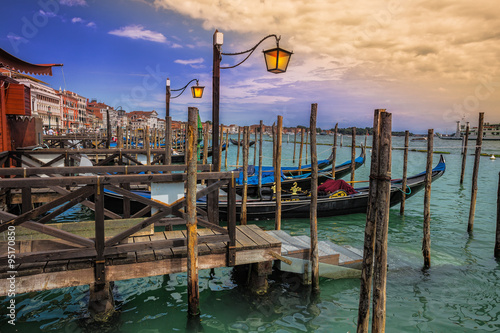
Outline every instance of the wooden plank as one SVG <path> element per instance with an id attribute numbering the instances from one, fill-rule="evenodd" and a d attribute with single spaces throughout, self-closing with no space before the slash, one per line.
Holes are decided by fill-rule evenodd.
<path id="1" fill-rule="evenodd" d="M 210 254 L 211 252 L 210 248 L 206 245 L 208 244 L 201 243 L 199 244 L 198 245 L 198 253 L 199 255 L 203 255 Z M 185 230 L 181 230 L 181 231 L 186 239 L 187 237 L 187 231 Z M 199 235 L 198 231 L 196 234 L 199 236 Z"/>
<path id="2" fill-rule="evenodd" d="M 153 251 L 154 250 L 144 250 L 142 251 L 138 251 L 136 252 L 137 262 L 154 261 L 155 259 L 155 255 Z M 137 237 L 133 237 L 134 243 L 147 242 L 151 241 L 150 236 L 141 236 Z"/>
<path id="3" fill-rule="evenodd" d="M 55 261 L 48 261 L 44 269 L 44 273 L 56 272 L 61 271 L 65 271 L 69 268 L 68 267 L 69 260 L 59 260 Z"/>
<path id="4" fill-rule="evenodd" d="M 311 248 L 310 247 L 308 243 L 298 240 L 295 239 L 291 236 L 285 232 L 281 230 L 276 230 L 272 231 L 266 231 L 274 237 L 283 243 L 286 243 L 294 246 L 298 248 L 307 249 Z"/>
<path id="5" fill-rule="evenodd" d="M 74 260 L 69 260 L 68 267 L 67 265 L 68 270 L 76 270 L 90 268 L 92 267 L 92 264 L 93 260 L 91 259 L 76 259 Z"/>
<path id="6" fill-rule="evenodd" d="M 209 243 L 205 244 L 210 248 L 211 253 L 215 254 L 216 253 L 225 253 L 227 250 L 227 242 L 219 242 L 215 243 Z M 198 235 L 201 237 L 206 236 L 213 235 L 217 234 L 212 230 L 207 228 L 200 228 L 202 229 L 198 229 Z"/>
<path id="7" fill-rule="evenodd" d="M 250 228 L 249 228 L 245 225 L 246 226 L 241 226 L 240 225 L 239 230 L 249 238 L 253 240 L 257 245 L 258 246 L 264 248 L 271 247 L 271 244 L 258 233 L 254 230 Z"/>
<path id="8" fill-rule="evenodd" d="M 271 252 L 277 253 L 279 254 L 281 250 L 281 247 L 272 247 L 270 248 L 262 249 L 258 249 L 239 251 L 236 252 L 236 265 L 239 265 L 259 262 L 276 260 L 271 254 Z"/>
<path id="9" fill-rule="evenodd" d="M 39 274 L 43 273 L 44 268 L 46 264 L 46 262 L 36 262 L 34 263 L 22 263 L 18 268 L 17 273 L 18 271 L 18 276 L 23 276 L 30 275 Z M 17 278 L 16 281 L 17 283 Z"/>
<path id="10" fill-rule="evenodd" d="M 94 268 L 87 268 L 89 269 L 67 271 L 39 274 L 28 276 L 16 276 L 16 293 L 19 294 L 36 291 L 50 290 L 51 289 L 69 287 L 94 283 Z M 6 279 L 0 279 L 0 296 L 5 296 L 8 294 L 9 286 L 9 281 Z"/>
<path id="11" fill-rule="evenodd" d="M 266 231 L 262 229 L 258 226 L 254 224 L 253 224 L 246 226 L 251 229 L 252 229 L 256 232 L 270 244 L 271 244 L 274 246 L 276 246 L 280 244 L 281 242 Z"/>
<path id="12" fill-rule="evenodd" d="M 248 237 L 240 230 L 241 226 L 236 226 L 236 238 L 241 245 L 242 246 L 236 245 L 237 250 L 241 250 L 242 248 L 247 249 L 252 249 L 259 248 L 258 244 L 256 244 L 253 240 Z"/>
<path id="13" fill-rule="evenodd" d="M 172 249 L 168 248 L 166 249 L 155 249 L 154 252 L 156 260 L 160 260 L 173 257 Z M 151 241 L 164 240 L 166 239 L 164 232 L 157 232 L 150 236 L 151 240 Z"/>
<path id="14" fill-rule="evenodd" d="M 173 231 L 166 231 L 164 232 L 166 237 L 166 239 L 174 239 L 185 238 L 184 234 L 179 230 L 175 230 Z M 172 248 L 172 250 L 174 257 L 178 258 L 179 257 L 185 257 L 187 254 L 187 247 L 185 246 L 181 246 L 183 247 L 178 247 Z"/>

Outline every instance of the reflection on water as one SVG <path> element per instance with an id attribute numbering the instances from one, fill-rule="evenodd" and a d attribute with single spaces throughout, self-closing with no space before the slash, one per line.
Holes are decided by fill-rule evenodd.
<path id="1" fill-rule="evenodd" d="M 421 250 L 422 234 L 423 191 L 407 201 L 405 216 L 399 216 L 399 206 L 391 209 L 389 229 L 389 268 L 387 286 L 387 332 L 500 332 L 500 264 L 493 259 L 496 212 L 496 198 L 500 160 L 491 162 L 487 157 L 481 159 L 478 195 L 473 237 L 469 237 L 467 229 L 473 156 L 467 157 L 467 168 L 463 186 L 459 185 L 461 163 L 460 142 L 440 140 L 435 138 L 435 149 L 452 152 L 446 156 L 448 172 L 432 185 L 431 206 L 431 268 L 424 272 Z M 88 286 L 83 286 L 16 296 L 18 316 L 16 329 L 22 332 L 140 332 L 144 333 L 197 331 L 212 332 L 355 332 L 360 288 L 358 280 L 320 280 L 321 294 L 313 298 L 307 287 L 302 287 L 297 276 L 273 274 L 270 278 L 269 293 L 259 297 L 250 294 L 231 278 L 231 268 L 200 271 L 201 316 L 194 326 L 187 321 L 186 274 L 180 274 L 116 282 L 114 289 L 118 317 L 106 326 L 91 326 L 87 319 Z M 318 219 L 319 239 L 359 248 L 363 246 L 365 214 L 352 215 Z M 293 235 L 309 234 L 308 220 L 289 219 L 282 221 L 283 229 Z M 409 175 L 425 170 L 425 153 L 410 152 L 408 170 Z M 72 211 L 57 221 L 73 221 L 93 218 L 92 212 L 77 205 Z M 392 176 L 399 179 L 402 173 L 402 151 L 394 150 Z M 14 331 L 5 321 L 7 298 L 0 301 L 0 329 L 1 333 Z M 294 143 L 283 143 L 283 165 L 291 165 Z M 368 179 L 370 158 L 367 163 L 356 171 L 356 180 Z M 350 147 L 338 148 L 338 163 L 350 159 Z M 500 143 L 488 142 L 483 150 L 493 153 L 500 153 Z M 319 159 L 329 157 L 329 146 L 318 146 Z M 230 146 L 228 165 L 235 165 L 236 146 Z M 274 228 L 274 221 L 257 221 L 257 225 L 269 229 Z M 393 146 L 403 147 L 403 138 L 393 138 Z M 263 142 L 267 157 L 271 154 L 271 142 Z M 425 147 L 426 143 L 410 142 L 410 148 Z M 320 136 L 317 142 L 330 142 L 332 138 Z M 270 158 L 264 158 L 265 164 L 271 165 Z"/>

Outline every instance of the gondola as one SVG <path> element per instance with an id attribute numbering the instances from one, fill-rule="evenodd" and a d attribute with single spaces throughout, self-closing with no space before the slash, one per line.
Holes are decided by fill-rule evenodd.
<path id="1" fill-rule="evenodd" d="M 230 142 L 234 145 L 244 146 L 243 145 L 243 140 L 240 140 L 238 144 L 238 140 L 237 140 L 230 138 Z M 255 144 L 255 141 L 250 141 L 249 144 L 249 146 L 251 146 Z"/>
<path id="2" fill-rule="evenodd" d="M 326 217 L 358 213 L 366 213 L 368 202 L 369 187 L 357 188 L 355 194 L 342 196 L 336 193 L 318 197 L 317 206 L 317 217 Z M 309 218 L 310 210 L 310 198 L 305 195 L 295 194 L 282 196 L 281 209 L 281 218 Z M 274 219 L 275 215 L 276 200 L 249 200 L 247 203 L 247 216 L 248 220 L 252 220 Z M 425 178 L 426 172 L 422 172 L 407 179 L 407 186 L 404 190 L 406 193 L 406 198 L 413 196 L 425 186 Z M 391 180 L 390 203 L 391 207 L 401 202 L 403 190 L 401 180 Z M 443 175 L 446 169 L 444 157 L 441 155 L 439 162 L 432 171 L 432 181 L 434 181 Z M 219 201 L 219 215 L 221 220 L 227 220 L 227 201 Z M 239 200 L 236 205 L 236 213 L 239 220 L 241 204 Z M 196 206 L 204 210 L 206 207 L 206 203 L 200 200 Z"/>
<path id="3" fill-rule="evenodd" d="M 181 153 L 177 154 L 172 154 L 171 157 L 171 162 L 174 163 L 185 163 L 185 157 L 184 153 Z M 208 147 L 208 157 L 212 156 L 213 153 L 212 148 L 213 147 Z M 203 149 L 201 149 L 200 154 L 200 159 L 203 159 Z M 227 148 L 225 142 L 222 146 L 222 151 L 223 151 Z"/>
<path id="4" fill-rule="evenodd" d="M 250 197 L 255 197 L 272 193 L 272 188 L 274 185 L 274 174 L 272 170 L 271 171 L 263 172 L 261 192 L 259 195 L 258 178 L 258 166 L 250 166 L 255 171 L 254 175 L 250 174 L 247 181 L 247 195 Z M 310 190 L 311 181 L 310 180 L 310 173 L 307 173 L 297 176 L 286 177 L 282 172 L 282 179 L 281 183 L 282 193 L 291 193 L 301 191 Z M 351 159 L 335 167 L 335 178 L 339 179 L 345 176 L 351 172 Z M 321 184 L 327 180 L 332 178 L 332 169 L 331 167 L 318 173 L 318 184 Z M 243 173 L 241 170 L 239 176 L 236 180 L 236 190 L 237 194 L 242 195 L 243 191 Z M 365 149 L 362 149 L 360 156 L 355 159 L 355 170 L 365 163 Z"/>

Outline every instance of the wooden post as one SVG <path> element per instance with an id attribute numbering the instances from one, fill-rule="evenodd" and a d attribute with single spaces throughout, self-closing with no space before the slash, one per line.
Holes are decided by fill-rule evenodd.
<path id="1" fill-rule="evenodd" d="M 460 181 L 460 185 L 464 184 L 463 183 L 465 170 L 467 154 L 467 150 L 469 134 L 469 122 L 467 122 L 466 127 L 466 133 L 464 138 L 462 155 L 462 165 Z"/>
<path id="2" fill-rule="evenodd" d="M 299 171 L 301 169 L 302 161 L 302 157 L 304 141 L 304 133 L 305 129 L 303 127 L 301 130 L 301 140 L 299 152 L 299 158 L 298 167 Z"/>
<path id="3" fill-rule="evenodd" d="M 236 249 L 236 192 L 234 172 L 232 170 L 231 175 L 231 182 L 228 186 L 228 190 L 227 205 L 228 209 L 227 216 L 227 227 L 229 238 L 229 242 L 227 243 L 228 249 L 227 266 L 231 267 L 235 265 Z"/>
<path id="4" fill-rule="evenodd" d="M 309 133 L 308 132 L 306 129 L 306 134 L 305 151 L 305 163 L 307 166 L 308 162 L 308 150 L 309 136 L 310 130 L 309 128 Z"/>
<path id="5" fill-rule="evenodd" d="M 263 122 L 264 121 L 260 120 L 259 135 L 259 160 L 258 179 L 258 193 L 259 197 L 261 197 L 262 179 L 262 169 L 263 155 L 262 151 L 263 131 Z"/>
<path id="6" fill-rule="evenodd" d="M 479 167 L 480 159 L 482 144 L 483 133 L 484 121 L 484 112 L 479 112 L 479 120 L 477 136 L 476 145 L 474 165 L 473 170 L 472 185 L 471 196 L 471 200 L 468 224 L 468 233 L 472 233 L 473 229 L 474 220 L 478 188 L 477 183 Z"/>
<path id="7" fill-rule="evenodd" d="M 380 114 L 385 112 L 385 109 L 376 109 L 374 113 L 373 138 L 369 187 L 370 188 L 368 202 L 365 230 L 362 268 L 360 290 L 360 296 L 358 312 L 358 320 L 357 333 L 367 333 L 369 325 L 369 312 L 373 272 L 373 261 L 376 232 L 375 216 L 377 208 L 376 203 L 377 182 L 376 178 L 379 174 L 379 153 L 380 131 Z"/>
<path id="8" fill-rule="evenodd" d="M 240 140 L 241 128 L 242 127 L 238 126 L 238 134 L 237 151 L 236 168 L 240 167 L 239 166 L 240 147 Z"/>
<path id="9" fill-rule="evenodd" d="M 340 147 L 344 146 L 343 145 L 343 134 L 341 134 L 340 137 Z"/>
<path id="10" fill-rule="evenodd" d="M 147 162 L 147 166 L 151 164 L 151 154 L 150 139 L 149 130 L 149 126 L 146 126 L 146 131 L 144 135 L 145 135 L 144 141 L 144 145 L 146 149 Z"/>
<path id="11" fill-rule="evenodd" d="M 172 118 L 169 116 L 166 117 L 165 139 L 165 165 L 169 165 L 171 164 L 172 144 L 172 131 L 171 133 L 172 127 Z"/>
<path id="12" fill-rule="evenodd" d="M 276 135 L 276 162 L 275 173 L 276 195 L 276 207 L 275 226 L 275 230 L 281 230 L 281 170 L 282 138 L 283 122 L 283 118 L 280 114 L 278 117 Z"/>
<path id="13" fill-rule="evenodd" d="M 409 149 L 409 131 L 407 130 L 406 129 L 405 134 L 404 152 L 403 161 L 403 166 L 402 187 L 402 198 L 400 206 L 400 215 L 404 215 L 405 205 L 406 194 L 407 174 L 408 153 Z"/>
<path id="14" fill-rule="evenodd" d="M 186 197 L 187 205 L 187 218 L 186 222 L 187 232 L 187 273 L 188 279 L 187 283 L 188 301 L 188 314 L 194 316 L 199 315 L 200 311 L 199 306 L 199 290 L 198 267 L 198 251 L 197 230 L 196 207 L 197 161 L 196 151 L 197 139 L 197 109 L 193 107 L 188 107 L 188 119 L 187 146 L 186 157 L 188 174 L 186 183 L 187 187 Z"/>
<path id="15" fill-rule="evenodd" d="M 294 133 L 294 146 L 293 155 L 293 159 L 292 163 L 295 164 L 296 148 L 296 140 L 297 132 L 297 128 L 295 128 Z"/>
<path id="16" fill-rule="evenodd" d="M 227 164 L 227 159 L 229 147 L 228 133 L 228 129 L 226 129 L 226 138 L 225 143 L 226 141 L 225 157 L 225 169 L 227 170 L 228 165 Z"/>
<path id="17" fill-rule="evenodd" d="M 379 150 L 379 164 L 377 182 L 377 196 L 376 205 L 378 206 L 375 218 L 376 230 L 376 238 L 373 277 L 374 282 L 373 291 L 373 308 L 372 333 L 385 332 L 386 308 L 386 291 L 387 269 L 387 245 L 389 218 L 390 200 L 392 144 L 391 140 L 392 118 L 392 114 L 385 112 L 381 114 Z"/>
<path id="18" fill-rule="evenodd" d="M 222 158 L 221 160 L 222 153 L 223 139 L 224 137 L 223 126 L 221 125 L 219 133 L 220 133 L 220 139 L 219 150 L 218 157 L 219 155 L 218 164 L 218 168 L 219 172 L 221 169 Z M 227 146 L 226 149 L 227 151 Z"/>
<path id="19" fill-rule="evenodd" d="M 352 137 L 351 156 L 351 178 L 350 178 L 352 182 L 355 180 L 355 168 L 356 148 L 356 127 L 353 127 L 352 130 Z"/>
<path id="20" fill-rule="evenodd" d="M 106 149 L 108 149 L 110 148 L 111 136 L 112 138 L 111 124 L 109 114 L 109 109 L 106 110 L 107 121 L 106 132 L 107 136 L 106 141 Z"/>
<path id="21" fill-rule="evenodd" d="M 494 251 L 494 255 L 496 258 L 500 258 L 500 172 L 499 174 L 499 180 L 497 194 L 497 219 L 495 246 Z"/>
<path id="22" fill-rule="evenodd" d="M 247 195 L 248 187 L 247 189 L 248 173 L 248 164 L 249 146 L 248 148 L 249 142 L 249 127 L 245 126 L 243 129 L 243 185 L 242 202 L 241 206 L 240 225 L 247 225 Z"/>
<path id="23" fill-rule="evenodd" d="M 311 160 L 311 192 L 310 215 L 310 230 L 311 248 L 310 252 L 311 260 L 311 270 L 312 292 L 319 292 L 319 261 L 318 240 L 317 217 L 317 205 L 318 195 L 317 191 L 318 183 L 318 165 L 317 158 L 316 135 L 317 103 L 311 104 L 310 125 L 310 134 L 311 138 L 310 142 Z"/>
<path id="24" fill-rule="evenodd" d="M 255 167 L 256 163 L 256 159 L 257 147 L 256 142 L 257 144 L 257 130 L 255 126 L 254 128 L 254 143 L 255 141 L 254 146 L 254 159 L 253 164 Z"/>
<path id="25" fill-rule="evenodd" d="M 432 171 L 433 144 L 433 139 L 434 133 L 433 129 L 428 129 L 427 156 L 427 160 L 425 180 L 424 205 L 423 235 L 422 251 L 424 259 L 424 268 L 427 269 L 431 267 L 430 246 L 431 242 L 430 237 L 430 203 L 431 193 Z"/>
<path id="26" fill-rule="evenodd" d="M 332 179 L 335 179 L 335 170 L 336 160 L 337 142 L 337 137 L 338 127 L 338 123 L 336 123 L 334 130 L 334 137 L 332 151 L 333 156 L 332 167 Z"/>

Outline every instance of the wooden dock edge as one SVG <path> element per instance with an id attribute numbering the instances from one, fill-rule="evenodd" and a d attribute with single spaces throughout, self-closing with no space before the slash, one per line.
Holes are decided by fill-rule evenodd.
<path id="1" fill-rule="evenodd" d="M 15 293 L 17 294 L 83 285 L 92 285 L 95 281 L 94 272 L 94 268 L 82 269 L 15 277 Z M 134 278 L 147 277 L 185 272 L 187 269 L 187 258 L 173 258 L 155 261 L 111 266 L 106 266 L 106 276 L 108 281 L 116 281 Z M 236 265 L 240 265 L 273 260 L 272 252 L 281 253 L 281 246 L 269 247 L 271 248 L 237 251 L 236 254 Z M 221 267 L 225 267 L 227 262 L 227 256 L 225 252 L 220 254 L 199 255 L 199 269 L 207 269 Z M 0 281 L 0 296 L 7 296 L 11 287 L 10 280 L 5 278 Z"/>

